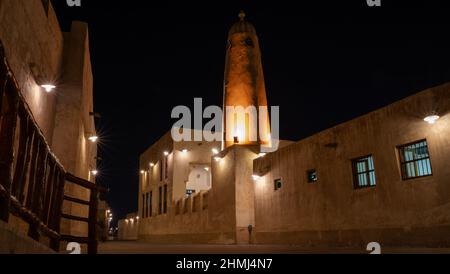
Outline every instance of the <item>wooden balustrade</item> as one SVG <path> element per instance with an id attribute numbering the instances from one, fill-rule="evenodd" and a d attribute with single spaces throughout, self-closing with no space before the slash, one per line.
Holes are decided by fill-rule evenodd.
<path id="1" fill-rule="evenodd" d="M 67 172 L 52 152 L 33 116 L 20 91 L 19 86 L 11 72 L 5 56 L 3 47 L 0 41 L 0 221 L 9 222 L 10 213 L 29 223 L 28 236 L 37 241 L 44 235 L 50 238 L 50 247 L 58 252 L 61 241 L 74 241 L 88 244 L 88 253 L 93 254 L 97 253 L 97 218 L 98 194 L 107 190 L 88 181 L 77 177 Z M 60 234 L 60 224 L 62 218 L 74 220 L 88 223 L 88 236 L 83 238 Z M 85 218 L 62 214 L 62 206 L 64 201 L 89 206 L 89 216 Z M 72 197 L 65 196 L 64 191 L 67 183 L 71 183 L 90 190 L 90 201 L 85 201 Z"/>

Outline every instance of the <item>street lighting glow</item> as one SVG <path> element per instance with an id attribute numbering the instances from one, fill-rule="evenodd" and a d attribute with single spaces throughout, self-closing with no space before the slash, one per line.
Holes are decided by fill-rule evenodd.
<path id="1" fill-rule="evenodd" d="M 97 142 L 98 138 L 98 136 L 97 135 L 93 135 L 91 136 L 87 139 L 93 143 Z"/>
<path id="2" fill-rule="evenodd" d="M 40 86 L 43 88 L 44 88 L 44 90 L 48 93 L 52 92 L 56 87 L 55 85 L 49 84 L 44 84 Z"/>
<path id="3" fill-rule="evenodd" d="M 440 116 L 436 115 L 432 115 L 430 116 L 426 116 L 428 117 L 424 118 L 424 121 L 428 123 L 429 124 L 435 124 L 440 118 Z"/>

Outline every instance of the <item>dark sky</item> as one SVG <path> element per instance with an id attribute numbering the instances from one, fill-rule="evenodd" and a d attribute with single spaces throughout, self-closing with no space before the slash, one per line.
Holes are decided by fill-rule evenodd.
<path id="1" fill-rule="evenodd" d="M 280 134 L 282 139 L 298 140 L 317 132 L 371 111 L 427 88 L 450 81 L 450 9 L 435 1 L 422 1 L 422 5 L 400 0 L 391 1 L 384 0 L 382 8 L 368 8 L 365 0 L 313 1 L 314 5 L 301 1 L 224 1 L 216 0 L 203 3 L 198 1 L 166 1 L 162 4 L 148 4 L 158 1 L 116 1 L 82 0 L 82 8 L 69 8 L 63 0 L 53 0 L 62 29 L 68 31 L 72 20 L 89 22 L 91 55 L 93 65 L 95 110 L 103 116 L 96 124 L 102 139 L 99 154 L 103 159 L 99 164 L 100 175 L 98 182 L 112 189 L 106 197 L 117 217 L 137 210 L 138 172 L 139 155 L 171 128 L 174 121 L 170 118 L 172 107 L 179 105 L 193 106 L 193 97 L 202 97 L 205 105 L 221 105 L 225 49 L 228 29 L 236 21 L 239 10 L 244 8 L 248 20 L 255 25 L 260 39 L 269 104 L 280 106 L 281 117 Z"/>

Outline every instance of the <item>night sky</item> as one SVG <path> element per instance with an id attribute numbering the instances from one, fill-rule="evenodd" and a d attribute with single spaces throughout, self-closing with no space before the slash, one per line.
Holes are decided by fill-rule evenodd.
<path id="1" fill-rule="evenodd" d="M 437 2 L 425 1 L 420 5 L 400 0 L 390 1 L 384 0 L 382 8 L 368 8 L 365 0 L 317 1 L 312 5 L 302 1 L 273 1 L 266 3 L 254 0 L 238 1 L 211 1 L 207 4 L 196 1 L 153 3 L 157 1 L 116 1 L 82 0 L 82 8 L 69 8 L 64 0 L 52 0 L 63 31 L 69 31 L 72 20 L 89 22 L 91 55 L 93 67 L 95 111 L 103 116 L 96 123 L 101 140 L 98 184 L 110 187 L 111 192 L 105 197 L 118 217 L 137 210 L 137 200 L 139 169 L 139 155 L 171 128 L 175 121 L 170 118 L 172 108 L 178 105 L 193 106 L 194 97 L 202 97 L 205 105 L 222 105 L 222 99 L 225 52 L 228 30 L 237 19 L 238 12 L 242 9 L 247 13 L 246 19 L 255 25 L 260 40 L 269 105 L 280 105 L 280 135 L 282 139 L 298 140 L 381 107 L 427 88 L 450 81 L 450 9 Z"/>

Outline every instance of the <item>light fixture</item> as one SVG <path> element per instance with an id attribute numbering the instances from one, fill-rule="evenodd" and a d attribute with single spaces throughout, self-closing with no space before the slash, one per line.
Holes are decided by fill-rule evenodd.
<path id="1" fill-rule="evenodd" d="M 181 152 L 185 154 L 189 152 L 188 151 L 187 149 L 183 149 Z"/>
<path id="2" fill-rule="evenodd" d="M 156 165 L 153 163 L 148 164 L 151 166 L 149 167 L 154 167 Z"/>
<path id="3" fill-rule="evenodd" d="M 204 169 L 205 171 L 209 171 L 210 170 L 209 167 L 205 167 Z"/>
<path id="4" fill-rule="evenodd" d="M 213 154 L 215 155 L 219 153 L 219 150 L 217 148 L 213 148 L 212 151 Z"/>
<path id="5" fill-rule="evenodd" d="M 257 175 L 252 175 L 252 177 L 254 181 L 258 181 L 261 177 Z"/>
<path id="6" fill-rule="evenodd" d="M 137 222 L 139 220 L 139 216 L 137 216 L 136 218 Z"/>
<path id="7" fill-rule="evenodd" d="M 168 156 L 169 154 L 169 152 L 165 151 L 164 150 L 164 154 L 163 152 L 164 156 Z"/>
<path id="8" fill-rule="evenodd" d="M 430 116 L 426 116 L 428 117 L 424 118 L 424 121 L 428 123 L 429 124 L 435 124 L 440 118 L 440 116 L 436 115 L 432 115 Z"/>
<path id="9" fill-rule="evenodd" d="M 98 170 L 93 170 L 92 169 L 91 174 L 94 176 L 98 175 Z"/>
<path id="10" fill-rule="evenodd" d="M 49 84 L 44 84 L 40 86 L 43 88 L 44 88 L 44 90 L 48 93 L 52 92 L 56 87 L 55 85 Z"/>
<path id="11" fill-rule="evenodd" d="M 217 162 L 219 162 L 223 159 L 221 157 L 217 156 L 215 158 L 214 156 L 214 160 Z"/>
<path id="12" fill-rule="evenodd" d="M 146 172 L 143 170 L 141 170 L 140 173 L 143 174 Z"/>
<path id="13" fill-rule="evenodd" d="M 108 214 L 111 212 L 109 209 L 105 212 Z"/>
<path id="14" fill-rule="evenodd" d="M 127 219 L 124 221 L 127 223 L 130 221 Z"/>
<path id="15" fill-rule="evenodd" d="M 93 143 L 97 142 L 98 138 L 98 136 L 97 135 L 93 135 L 91 136 L 87 139 Z"/>

